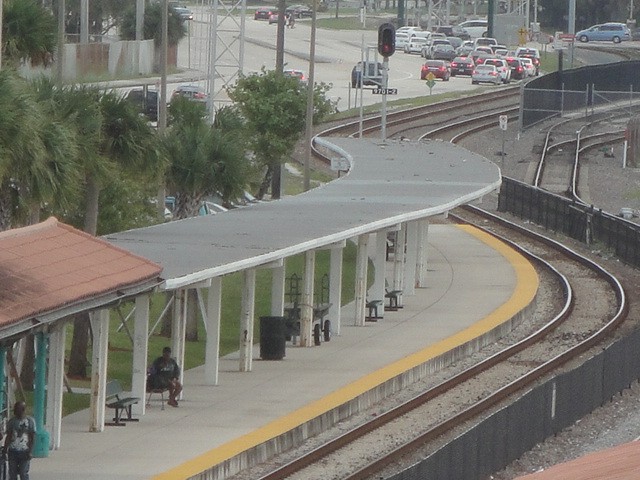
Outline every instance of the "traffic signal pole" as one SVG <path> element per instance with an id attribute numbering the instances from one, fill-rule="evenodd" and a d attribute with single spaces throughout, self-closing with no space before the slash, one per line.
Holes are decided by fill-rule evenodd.
<path id="1" fill-rule="evenodd" d="M 384 143 L 386 140 L 386 124 L 387 102 L 388 75 L 389 58 L 385 56 L 383 61 L 382 82 L 383 93 L 382 97 L 381 116 L 381 138 Z"/>

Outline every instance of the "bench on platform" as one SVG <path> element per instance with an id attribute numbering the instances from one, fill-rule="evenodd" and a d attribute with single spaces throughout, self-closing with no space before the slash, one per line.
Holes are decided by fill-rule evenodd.
<path id="1" fill-rule="evenodd" d="M 385 287 L 385 298 L 389 299 L 389 303 L 388 306 L 385 306 L 385 311 L 396 311 L 403 307 L 398 305 L 398 297 L 402 295 L 402 290 L 390 290 Z"/>
<path id="2" fill-rule="evenodd" d="M 369 321 L 374 322 L 384 317 L 379 316 L 378 308 L 384 304 L 383 300 L 372 300 L 366 302 L 366 307 L 368 310 L 368 314 L 365 318 L 365 321 Z"/>
<path id="3" fill-rule="evenodd" d="M 115 413 L 112 422 L 105 423 L 105 425 L 114 426 L 125 426 L 125 421 L 139 421 L 139 419 L 132 418 L 132 405 L 137 404 L 140 399 L 136 397 L 130 397 L 124 396 L 122 386 L 118 380 L 112 380 L 107 382 L 106 389 L 106 406 L 115 410 Z M 122 418 L 123 413 L 126 413 L 126 418 Z"/>

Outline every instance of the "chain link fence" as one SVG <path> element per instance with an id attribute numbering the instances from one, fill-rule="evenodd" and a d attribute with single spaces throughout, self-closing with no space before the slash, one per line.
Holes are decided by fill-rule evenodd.
<path id="1" fill-rule="evenodd" d="M 640 102 L 640 82 L 637 73 L 640 68 L 640 61 L 628 61 L 612 64 L 598 65 L 550 73 L 531 81 L 524 86 L 521 101 L 521 131 L 552 117 L 582 116 L 587 117 L 605 109 L 628 109 L 631 115 Z"/>

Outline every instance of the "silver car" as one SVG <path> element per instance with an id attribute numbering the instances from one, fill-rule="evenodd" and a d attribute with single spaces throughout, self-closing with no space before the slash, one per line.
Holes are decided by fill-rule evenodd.
<path id="1" fill-rule="evenodd" d="M 500 74 L 497 69 L 494 65 L 477 65 L 474 70 L 471 77 L 472 84 L 487 83 L 492 83 L 495 85 L 499 85 L 503 82 Z"/>

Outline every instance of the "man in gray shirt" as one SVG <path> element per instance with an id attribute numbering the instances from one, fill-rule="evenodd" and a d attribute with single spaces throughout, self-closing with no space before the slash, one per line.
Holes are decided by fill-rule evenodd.
<path id="1" fill-rule="evenodd" d="M 29 480 L 29 469 L 34 441 L 35 430 L 35 420 L 31 417 L 26 415 L 26 404 L 22 401 L 18 401 L 14 406 L 14 415 L 7 423 L 4 451 L 8 452 L 9 472 L 9 480 L 17 480 L 19 475 L 21 480 Z"/>

